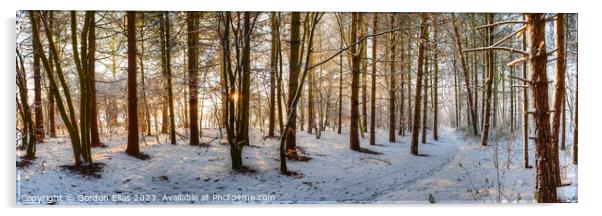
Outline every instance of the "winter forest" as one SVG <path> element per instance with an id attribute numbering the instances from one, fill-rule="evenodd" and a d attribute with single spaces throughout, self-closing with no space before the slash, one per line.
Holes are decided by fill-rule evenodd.
<path id="1" fill-rule="evenodd" d="M 558 13 L 534 14 L 500 13 L 391 13 L 329 12 L 73 11 L 16 11 L 16 130 L 17 204 L 56 205 L 283 203 L 525 203 L 577 202 L 578 123 L 578 15 Z"/>

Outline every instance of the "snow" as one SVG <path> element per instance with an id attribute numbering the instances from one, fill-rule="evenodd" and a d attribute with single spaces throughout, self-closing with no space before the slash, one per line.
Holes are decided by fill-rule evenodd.
<path id="1" fill-rule="evenodd" d="M 243 163 L 256 171 L 255 173 L 236 173 L 230 169 L 229 147 L 209 137 L 217 137 L 217 131 L 210 129 L 203 129 L 204 141 L 212 141 L 208 147 L 189 146 L 186 140 L 179 140 L 177 145 L 155 143 L 155 137 L 147 137 L 147 145 L 141 142 L 141 151 L 151 156 L 150 160 L 140 160 L 124 154 L 126 135 L 122 134 L 107 142 L 108 148 L 93 148 L 94 161 L 106 164 L 99 178 L 77 174 L 59 166 L 73 164 L 71 145 L 66 137 L 51 139 L 37 146 L 37 158 L 30 167 L 17 169 L 17 204 L 48 204 L 35 198 L 41 196 L 57 196 L 53 204 L 163 204 L 282 203 L 428 203 L 429 199 L 436 202 L 497 202 L 497 173 L 492 158 L 494 146 L 482 147 L 476 138 L 466 138 L 465 132 L 453 129 L 444 128 L 439 131 L 439 141 L 434 141 L 429 131 L 427 144 L 419 144 L 419 152 L 425 156 L 414 156 L 409 153 L 410 136 L 397 137 L 397 142 L 388 142 L 387 130 L 378 130 L 374 147 L 368 144 L 368 133 L 362 140 L 361 146 L 381 154 L 372 154 L 350 151 L 347 132 L 340 135 L 333 131 L 324 131 L 320 139 L 301 130 L 297 134 L 298 144 L 312 159 L 308 161 L 288 161 L 289 169 L 303 173 L 302 177 L 283 176 L 279 171 L 278 139 L 264 138 L 261 132 L 252 131 L 251 146 L 246 146 L 243 151 Z M 506 167 L 508 142 L 499 138 L 499 153 L 502 202 L 533 202 L 534 170 L 522 168 L 522 141 L 513 141 L 509 168 Z M 577 166 L 568 166 L 570 151 L 561 153 L 564 182 L 573 184 L 560 188 L 559 192 L 565 201 L 577 201 Z M 160 141 L 167 142 L 166 137 L 161 137 Z"/>

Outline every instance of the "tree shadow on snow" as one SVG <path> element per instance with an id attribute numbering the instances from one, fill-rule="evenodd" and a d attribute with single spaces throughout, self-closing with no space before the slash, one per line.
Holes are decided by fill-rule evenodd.
<path id="1" fill-rule="evenodd" d="M 359 151 L 358 149 L 357 151 L 359 152 L 368 154 L 381 155 L 382 153 L 371 150 L 367 148 L 360 147 Z"/>
<path id="2" fill-rule="evenodd" d="M 101 178 L 101 175 L 98 173 L 101 173 L 105 165 L 104 163 L 94 163 L 90 164 L 77 166 L 73 165 L 63 165 L 58 167 L 60 167 L 67 170 L 77 174 L 79 174 L 83 176 L 88 176 L 97 178 Z"/>

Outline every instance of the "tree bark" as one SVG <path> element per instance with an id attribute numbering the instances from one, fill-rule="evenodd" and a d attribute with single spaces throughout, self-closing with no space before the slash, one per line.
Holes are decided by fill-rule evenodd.
<path id="1" fill-rule="evenodd" d="M 359 130 L 359 102 L 359 89 L 360 67 L 360 56 L 358 53 L 358 45 L 353 45 L 350 50 L 352 54 L 352 72 L 351 95 L 351 103 L 350 126 L 350 149 L 357 151 L 361 150 L 360 149 Z M 358 39 L 358 28 L 361 22 L 362 18 L 362 14 L 357 12 L 353 12 L 352 15 L 351 28 L 350 43 L 356 43 Z"/>
<path id="2" fill-rule="evenodd" d="M 548 81 L 546 72 L 547 56 L 545 49 L 545 14 L 527 14 L 528 53 L 532 56 L 528 60 L 530 71 L 530 90 L 533 96 L 533 105 L 535 109 L 534 115 L 535 125 L 535 139 L 536 157 L 535 162 L 537 170 L 536 175 L 536 197 L 538 202 L 557 202 L 557 194 L 554 180 L 553 159 L 551 149 L 551 141 L 548 94 Z"/>
<path id="3" fill-rule="evenodd" d="M 290 124 L 287 125 L 288 134 L 286 142 L 286 151 L 287 156 L 294 156 L 296 153 L 296 116 L 297 114 L 296 107 L 292 107 L 295 94 L 297 90 L 298 84 L 298 76 L 301 66 L 299 61 L 300 57 L 300 40 L 299 36 L 300 30 L 300 12 L 292 12 L 291 24 L 290 47 L 289 70 L 290 74 L 289 76 L 288 101 L 287 105 L 288 105 L 287 113 L 291 114 Z"/>
<path id="4" fill-rule="evenodd" d="M 35 139 L 36 143 L 43 143 L 45 135 L 44 132 L 44 125 L 42 105 L 41 80 L 41 73 L 40 58 L 39 53 L 43 50 L 38 50 L 39 47 L 33 46 L 33 67 L 34 89 L 34 112 L 35 134 Z"/>
<path id="5" fill-rule="evenodd" d="M 492 91 L 494 79 L 494 59 L 492 50 L 486 50 L 487 56 L 486 62 L 487 68 L 487 77 L 485 82 L 485 86 L 486 96 L 484 97 L 485 103 L 485 109 L 483 119 L 484 117 L 483 124 L 483 132 L 481 141 L 481 145 L 486 146 L 488 142 L 490 127 L 492 116 Z M 493 42 L 493 29 L 489 28 L 487 30 L 488 40 L 487 44 L 490 46 Z M 486 14 L 488 24 L 493 23 L 493 14 Z"/>
<path id="6" fill-rule="evenodd" d="M 396 123 L 395 122 L 395 111 L 396 89 L 395 67 L 396 55 L 396 45 L 395 41 L 396 37 L 396 33 L 391 31 L 390 36 L 390 48 L 389 52 L 390 56 L 389 62 L 390 60 L 389 91 L 389 142 L 395 142 L 396 135 L 395 130 Z M 395 15 L 393 12 L 390 16 L 390 28 L 395 30 L 396 26 L 396 22 Z"/>
<path id="7" fill-rule="evenodd" d="M 437 48 L 438 44 L 438 28 L 437 24 L 434 24 L 434 41 L 433 48 L 434 52 L 433 56 L 434 72 L 433 82 L 433 86 L 431 90 L 433 91 L 433 99 L 432 97 L 433 105 L 433 138 L 434 140 L 438 140 L 438 82 L 439 82 L 438 78 L 439 74 L 438 59 L 438 52 Z"/>
<path id="8" fill-rule="evenodd" d="M 523 144 L 523 149 L 524 153 L 523 156 L 524 164 L 524 168 L 532 168 L 529 164 L 529 116 L 528 112 L 529 106 L 528 102 L 529 100 L 529 92 L 527 88 L 523 88 Z M 525 61 L 522 65 L 522 73 L 523 79 L 528 80 L 527 69 L 527 62 Z M 522 45 L 523 49 L 527 50 L 527 45 L 526 34 L 522 34 Z M 524 17 L 523 15 L 523 19 L 525 19 Z"/>
<path id="9" fill-rule="evenodd" d="M 190 138 L 190 145 L 199 145 L 198 110 L 198 77 L 199 45 L 198 46 L 199 39 L 199 21 L 198 12 L 191 11 L 193 12 L 187 12 L 186 20 L 187 26 L 187 38 L 188 60 L 188 70 L 189 78 L 188 76 L 189 94 L 189 116 Z"/>
<path id="10" fill-rule="evenodd" d="M 138 126 L 137 103 L 137 96 L 136 55 L 137 51 L 136 42 L 136 12 L 128 11 L 127 14 L 127 29 L 128 51 L 128 122 L 128 139 L 126 152 L 131 155 L 138 155 L 140 152 L 139 147 Z"/>
<path id="11" fill-rule="evenodd" d="M 467 112 L 467 117 L 469 117 L 472 123 L 471 125 L 473 130 L 473 133 L 476 137 L 478 134 L 478 129 L 477 127 L 478 123 L 476 115 L 476 109 L 473 103 L 473 94 L 470 84 L 468 68 L 467 67 L 464 56 L 464 52 L 462 50 L 462 42 L 455 19 L 455 17 L 453 14 L 453 23 L 454 33 L 460 61 L 464 77 L 465 84 L 466 86 L 468 107 Z"/>
<path id="12" fill-rule="evenodd" d="M 270 17 L 271 29 L 271 48 L 270 57 L 271 55 L 270 62 L 270 91 L 269 95 L 270 99 L 269 104 L 269 114 L 268 135 L 269 137 L 273 137 L 274 135 L 276 107 L 276 80 L 278 65 L 278 56 L 277 37 L 278 37 L 276 17 L 276 12 L 272 12 Z"/>
<path id="13" fill-rule="evenodd" d="M 375 126 L 376 92 L 376 83 L 377 63 L 376 59 L 377 53 L 377 37 L 372 37 L 372 46 L 371 50 L 372 50 L 371 85 L 371 91 L 370 114 L 370 137 L 369 139 L 370 145 L 375 145 L 375 131 L 376 127 Z M 378 13 L 373 13 L 373 25 L 372 30 L 373 34 L 378 32 Z"/>
<path id="14" fill-rule="evenodd" d="M 98 123 L 96 90 L 95 68 L 96 58 L 95 54 L 96 50 L 96 36 L 95 31 L 96 25 L 95 12 L 91 12 L 91 17 L 90 24 L 88 32 L 88 53 L 87 51 L 88 68 L 87 70 L 88 74 L 90 94 L 90 121 L 90 127 L 91 147 L 99 147 L 103 145 L 100 142 L 98 127 Z"/>
<path id="15" fill-rule="evenodd" d="M 418 56 L 417 65 L 416 85 L 415 92 L 414 108 L 413 115 L 414 113 L 412 129 L 411 154 L 418 155 L 418 139 L 420 123 L 420 105 L 422 90 L 423 69 L 424 57 L 424 48 L 426 40 L 427 22 L 427 14 L 422 12 L 421 17 L 421 22 L 419 40 Z"/>
<path id="16" fill-rule="evenodd" d="M 556 59 L 554 85 L 554 93 L 552 128 L 552 151 L 554 175 L 554 180 L 556 187 L 561 186 L 559 155 L 559 137 L 561 121 L 564 122 L 564 118 L 561 119 L 563 111 L 562 111 L 564 103 L 565 87 L 565 73 L 566 69 L 565 62 L 564 27 L 564 14 L 558 13 L 554 22 L 555 28 L 555 33 Z"/>

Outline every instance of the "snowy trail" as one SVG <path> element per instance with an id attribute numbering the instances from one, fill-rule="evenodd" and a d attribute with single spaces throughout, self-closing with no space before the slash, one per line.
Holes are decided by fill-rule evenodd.
<path id="1" fill-rule="evenodd" d="M 462 131 L 442 127 L 439 141 L 433 141 L 429 130 L 427 144 L 419 144 L 419 152 L 429 156 L 413 156 L 409 150 L 410 136 L 401 137 L 394 143 L 388 142 L 387 130 L 377 130 L 376 145 L 368 145 L 368 137 L 360 139 L 363 147 L 382 154 L 368 154 L 349 150 L 347 133 L 337 134 L 333 131 L 325 131 L 320 139 L 303 131 L 297 132 L 298 146 L 303 148 L 312 159 L 306 162 L 288 161 L 289 169 L 303 173 L 303 178 L 285 177 L 279 173 L 278 139 L 264 139 L 262 133 L 252 132 L 252 145 L 243 149 L 243 162 L 257 172 L 242 174 L 231 171 L 228 146 L 212 142 L 209 147 L 192 147 L 184 140 L 177 145 L 165 144 L 141 144 L 141 150 L 151 156 L 151 160 L 141 161 L 125 154 L 125 137 L 119 137 L 107 143 L 108 147 L 93 149 L 94 161 L 106 164 L 99 178 L 81 176 L 65 170 L 59 166 L 72 164 L 72 152 L 69 142 L 63 139 L 49 139 L 47 143 L 38 146 L 38 157 L 30 167 L 18 170 L 18 184 L 17 195 L 38 195 L 61 194 L 137 195 L 150 194 L 159 196 L 183 194 L 210 195 L 272 195 L 272 200 L 251 201 L 213 200 L 206 201 L 200 200 L 179 202 L 183 204 L 206 203 L 396 203 L 428 202 L 430 193 L 439 202 L 476 202 L 468 189 L 473 188 L 484 194 L 492 194 L 491 181 L 493 175 L 488 148 L 479 146 L 476 141 L 464 138 Z M 520 152 L 513 156 L 511 169 L 504 176 L 508 179 L 504 184 L 511 197 L 515 191 L 524 199 L 532 199 L 533 181 L 532 170 L 520 169 Z M 76 202 L 60 203 L 63 204 L 115 204 L 104 202 Z M 148 202 L 159 204 L 174 204 L 169 201 L 157 199 Z M 133 201 L 121 201 L 117 204 L 140 204 Z M 205 130 L 205 135 L 209 136 L 216 131 Z M 469 175 L 459 165 L 463 164 Z M 492 197 L 483 195 L 487 201 Z"/>
<path id="2" fill-rule="evenodd" d="M 359 200 L 366 201 L 372 201 L 379 200 L 379 198 L 393 191 L 399 191 L 413 186 L 418 182 L 435 174 L 450 164 L 456 156 L 458 152 L 458 143 L 457 136 L 454 129 L 445 128 L 440 131 L 440 136 L 438 141 L 431 140 L 425 144 L 419 143 L 419 149 L 425 145 L 446 145 L 452 147 L 445 155 L 441 155 L 443 160 L 441 163 L 431 167 L 425 167 L 426 172 L 410 177 L 400 175 L 398 170 L 381 175 L 373 177 L 368 180 L 352 184 L 355 185 L 360 185 L 367 182 L 373 182 L 376 180 L 381 180 L 385 184 L 380 184 L 380 187 L 373 191 L 365 197 L 361 199 L 354 199 L 348 201 L 355 201 Z M 428 155 L 428 149 L 425 153 L 423 149 L 420 153 Z M 391 200 L 391 202 L 399 202 L 399 199 L 395 200 Z M 403 142 L 410 142 L 404 137 Z M 429 156 L 418 156 L 421 157 L 431 157 Z"/>
<path id="3" fill-rule="evenodd" d="M 436 202 L 455 203 L 478 202 L 493 203 L 498 202 L 498 193 L 500 202 L 522 202 L 533 203 L 533 196 L 535 173 L 535 169 L 524 169 L 523 164 L 523 148 L 521 139 L 502 139 L 498 141 L 500 167 L 499 172 L 500 188 L 497 187 L 497 170 L 494 165 L 493 155 L 495 154 L 495 146 L 481 146 L 478 138 L 463 137 L 456 132 L 455 139 L 458 144 L 458 150 L 453 159 L 443 167 L 427 176 L 409 184 L 381 195 L 376 200 L 382 201 L 393 200 L 402 200 L 406 202 L 418 202 L 425 203 L 430 201 L 426 197 L 430 197 Z M 570 164 L 570 151 L 562 151 L 561 156 L 561 166 L 563 175 L 563 182 L 567 182 L 573 185 L 558 188 L 560 199 L 564 202 L 575 202 L 577 198 L 577 183 L 576 167 Z M 530 164 L 534 163 L 534 153 L 530 153 Z M 533 152 L 532 145 L 529 152 Z M 496 143 L 494 139 L 490 144 Z"/>

